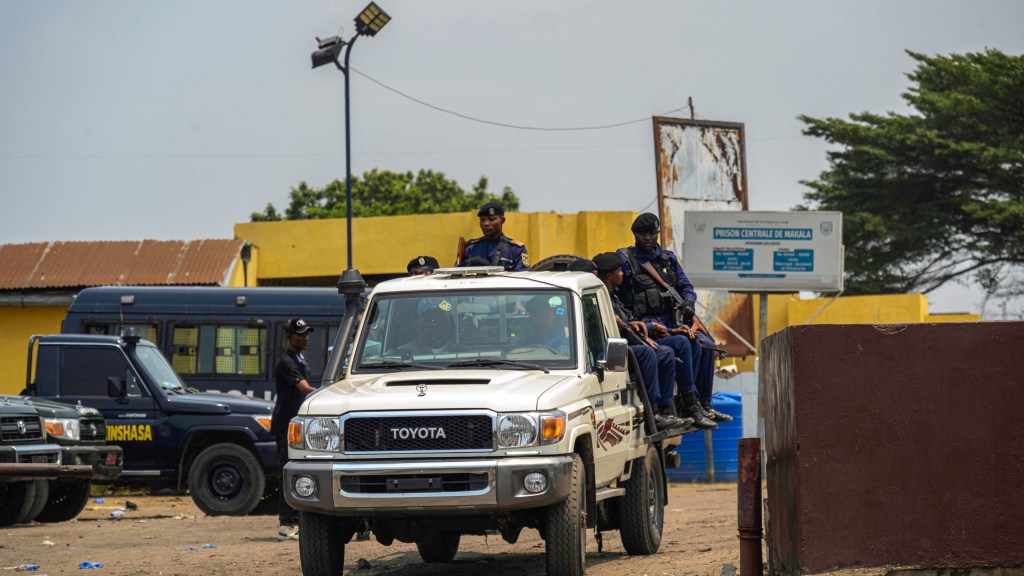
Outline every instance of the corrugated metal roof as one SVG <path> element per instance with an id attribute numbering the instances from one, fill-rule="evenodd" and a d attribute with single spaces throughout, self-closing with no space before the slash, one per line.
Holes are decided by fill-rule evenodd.
<path id="1" fill-rule="evenodd" d="M 0 245 L 0 290 L 16 290 L 110 285 L 222 285 L 245 240 L 237 239 L 208 239 L 188 241 L 168 241 L 146 240 L 139 241 L 57 242 Z"/>

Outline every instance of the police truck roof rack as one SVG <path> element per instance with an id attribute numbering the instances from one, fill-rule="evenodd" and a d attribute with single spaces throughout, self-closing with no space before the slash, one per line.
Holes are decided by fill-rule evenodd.
<path id="1" fill-rule="evenodd" d="M 506 271 L 500 266 L 479 266 L 477 267 L 443 268 L 436 269 L 433 275 L 446 275 L 453 278 L 460 277 L 467 277 L 488 276 Z"/>

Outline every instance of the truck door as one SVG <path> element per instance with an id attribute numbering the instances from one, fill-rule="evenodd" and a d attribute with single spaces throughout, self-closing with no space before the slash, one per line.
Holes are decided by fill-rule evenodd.
<path id="1" fill-rule="evenodd" d="M 628 397 L 626 373 L 605 372 L 603 380 L 599 384 L 601 392 L 595 403 L 595 415 L 597 422 L 597 448 L 595 452 L 595 478 L 599 483 L 616 477 L 621 473 L 623 463 L 628 456 L 631 433 L 631 411 L 626 404 Z M 596 373 L 597 361 L 603 356 L 607 340 L 606 332 L 599 305 L 598 291 L 587 291 L 582 295 L 583 321 L 586 348 L 584 359 L 587 373 Z"/>
<path id="2" fill-rule="evenodd" d="M 157 407 L 154 399 L 128 361 L 122 350 L 115 346 L 66 346 L 62 349 L 60 372 L 60 397 L 54 399 L 71 404 L 79 403 L 100 410 L 106 421 L 108 442 L 122 447 L 124 455 L 124 476 L 139 475 L 157 475 L 155 437 L 157 430 Z M 108 395 L 108 378 L 115 378 L 127 383 L 128 399 L 113 398 Z"/>

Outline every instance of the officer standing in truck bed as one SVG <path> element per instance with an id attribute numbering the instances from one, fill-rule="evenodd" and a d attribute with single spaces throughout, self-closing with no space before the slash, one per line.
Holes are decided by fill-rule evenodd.
<path id="1" fill-rule="evenodd" d="M 464 264 L 475 263 L 485 259 L 491 266 L 502 266 L 505 271 L 528 271 L 530 266 L 529 257 L 526 246 L 521 242 L 512 239 L 504 235 L 502 230 L 505 219 L 505 206 L 495 201 L 490 201 L 483 205 L 478 212 L 479 223 L 483 236 L 475 239 L 469 240 L 466 244 L 463 260 Z"/>

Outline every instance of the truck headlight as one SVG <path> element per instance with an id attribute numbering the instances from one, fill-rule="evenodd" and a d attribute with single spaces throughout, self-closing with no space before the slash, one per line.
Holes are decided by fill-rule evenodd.
<path id="1" fill-rule="evenodd" d="M 306 428 L 305 435 L 307 448 L 310 450 L 323 451 L 338 451 L 340 444 L 340 430 L 338 418 L 308 418 L 306 421 Z"/>
<path id="2" fill-rule="evenodd" d="M 507 414 L 499 417 L 497 428 L 497 440 L 499 448 L 517 448 L 532 445 L 537 437 L 537 427 L 535 419 L 532 415 L 520 414 Z"/>
<path id="3" fill-rule="evenodd" d="M 45 418 L 45 426 L 48 434 L 53 437 L 67 440 L 80 441 L 80 421 L 76 418 Z"/>

